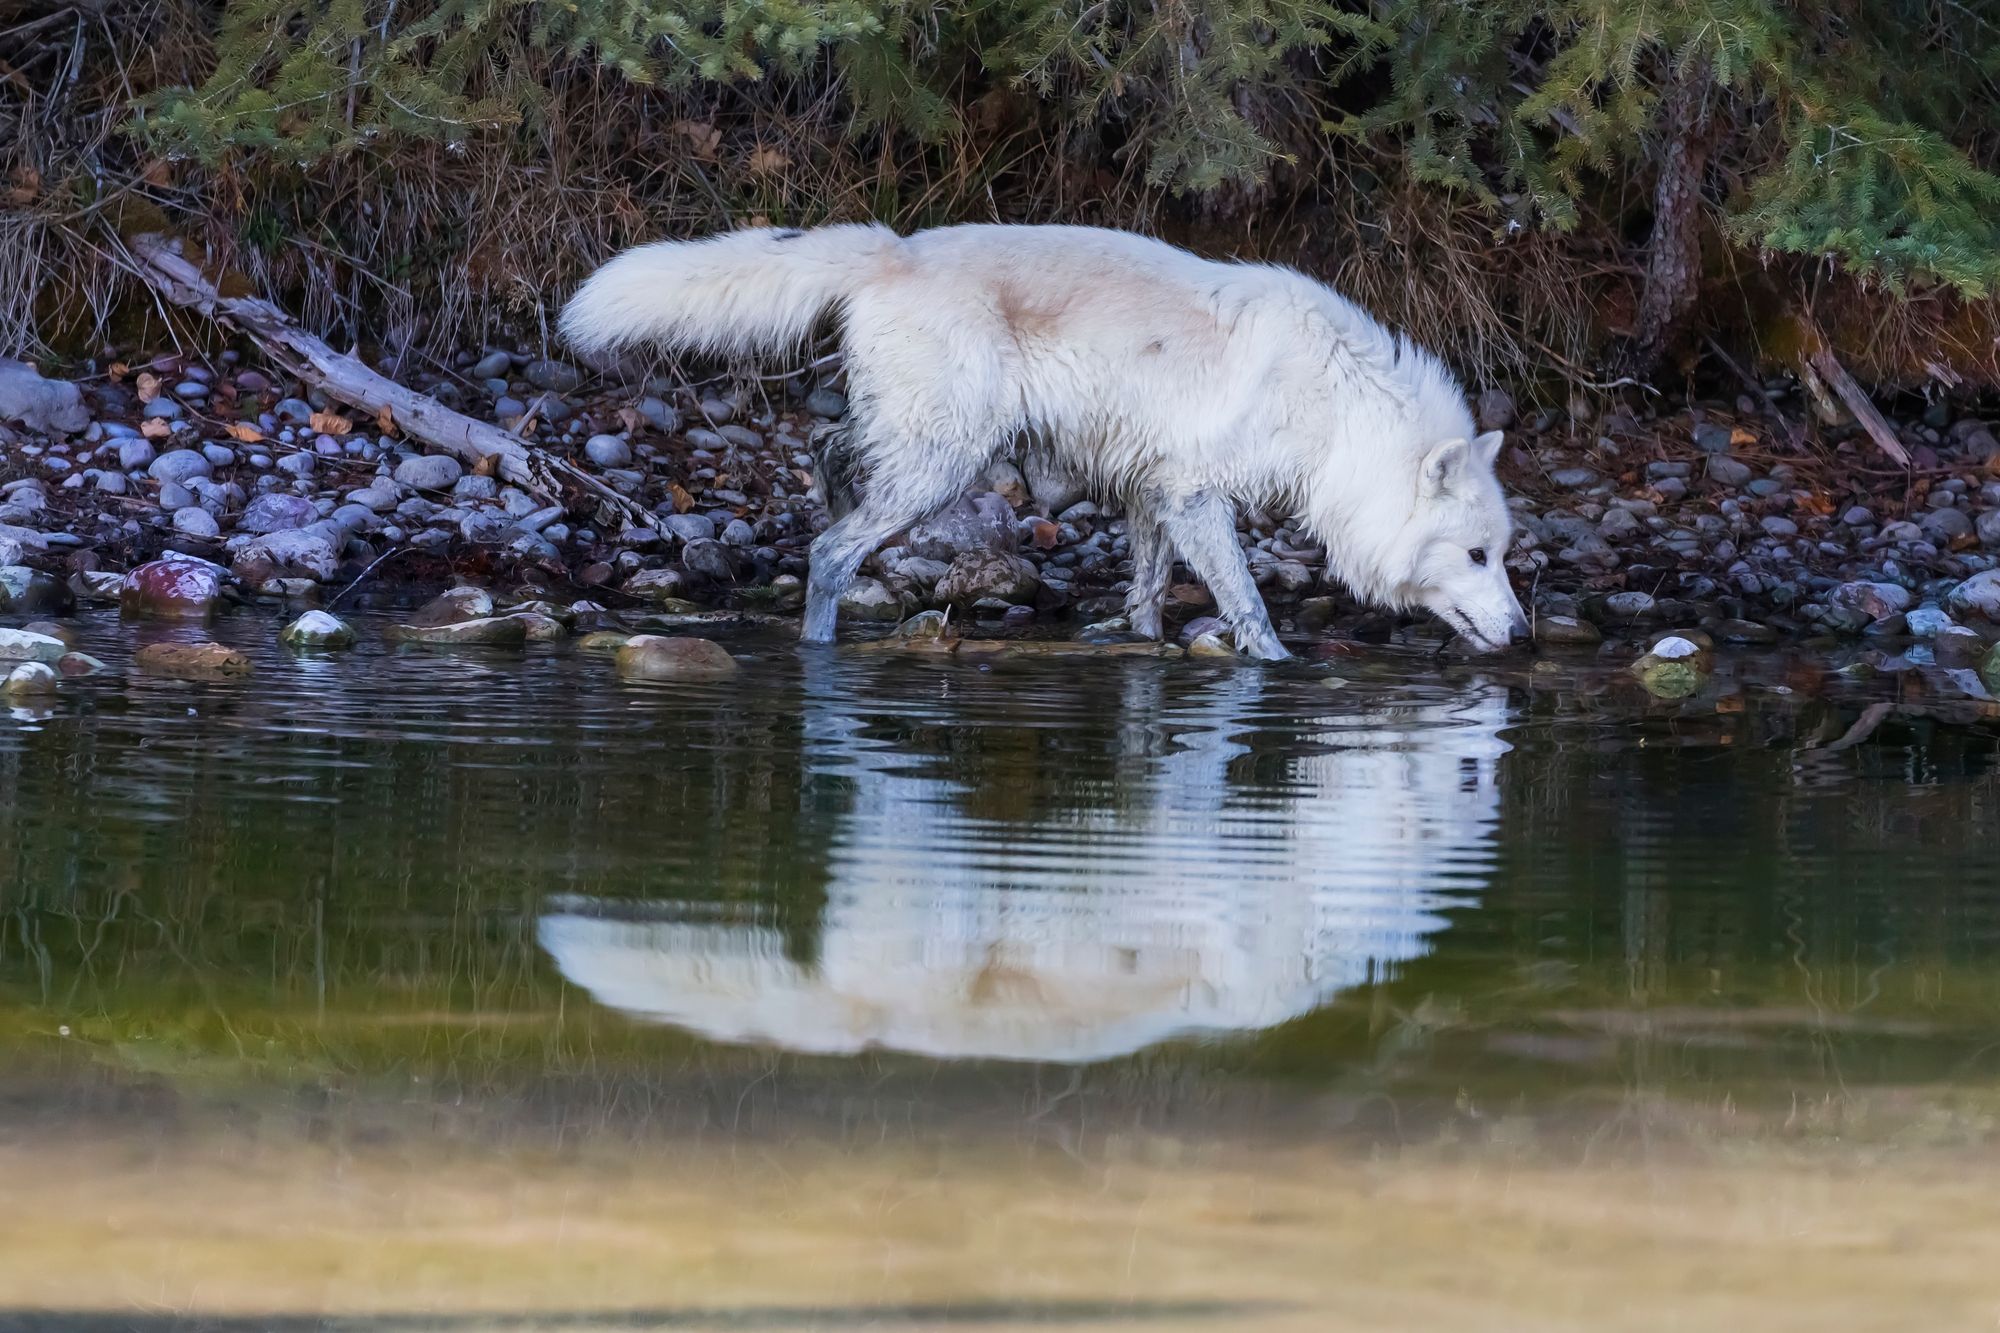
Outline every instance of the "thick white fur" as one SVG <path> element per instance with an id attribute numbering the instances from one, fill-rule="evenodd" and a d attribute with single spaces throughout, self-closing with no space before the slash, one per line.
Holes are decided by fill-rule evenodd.
<path id="1" fill-rule="evenodd" d="M 998 456 L 1026 447 L 1126 507 L 1136 566 L 1129 603 L 1136 627 L 1156 635 L 1172 560 L 1169 542 L 1209 586 L 1244 652 L 1267 659 L 1284 656 L 1236 541 L 1236 504 L 1287 505 L 1328 548 L 1329 569 L 1363 598 L 1397 607 L 1428 606 L 1480 648 L 1502 647 L 1524 622 L 1503 568 L 1511 521 L 1492 468 L 1498 433 L 1477 438 L 1461 389 L 1437 360 L 1326 287 L 1284 267 L 1211 262 L 1137 234 L 1090 228 L 982 225 L 941 228 L 900 239 L 882 226 L 848 225 L 797 232 L 755 230 L 641 247 L 615 258 L 587 281 L 563 312 L 563 333 L 586 352 L 645 342 L 734 353 L 797 342 L 827 313 L 841 319 L 851 407 L 848 445 L 867 479 L 863 502 L 815 541 L 804 637 L 831 639 L 837 597 L 878 544 L 948 504 Z"/>

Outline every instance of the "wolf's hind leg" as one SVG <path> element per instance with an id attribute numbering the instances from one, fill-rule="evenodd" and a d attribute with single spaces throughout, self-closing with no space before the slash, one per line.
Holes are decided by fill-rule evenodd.
<path id="1" fill-rule="evenodd" d="M 1173 559 L 1172 549 L 1158 519 L 1150 509 L 1135 504 L 1127 508 L 1127 529 L 1133 561 L 1133 576 L 1126 597 L 1127 618 L 1135 632 L 1154 639 L 1163 638 L 1163 605 L 1168 586 Z"/>
<path id="2" fill-rule="evenodd" d="M 811 545 L 806 604 L 801 637 L 806 642 L 830 642 L 834 637 L 839 597 L 846 591 L 864 560 L 886 540 L 946 506 L 976 478 L 984 459 L 966 453 L 964 467 L 941 467 L 900 474 L 887 467 L 871 474 L 871 485 L 858 506 L 827 528 Z"/>
<path id="3" fill-rule="evenodd" d="M 1219 496 L 1205 495 L 1172 504 L 1165 513 L 1165 527 L 1183 556 L 1215 597 L 1219 610 L 1234 632 L 1238 651 L 1269 662 L 1290 656 L 1277 638 L 1264 603 L 1237 543 L 1233 503 Z"/>

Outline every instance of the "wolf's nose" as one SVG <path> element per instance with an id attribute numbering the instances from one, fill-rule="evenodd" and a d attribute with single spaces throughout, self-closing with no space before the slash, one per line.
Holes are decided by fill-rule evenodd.
<path id="1" fill-rule="evenodd" d="M 1509 628 L 1509 644 L 1514 645 L 1529 641 L 1532 636 L 1531 627 L 1525 615 L 1517 611 L 1512 618 Z"/>

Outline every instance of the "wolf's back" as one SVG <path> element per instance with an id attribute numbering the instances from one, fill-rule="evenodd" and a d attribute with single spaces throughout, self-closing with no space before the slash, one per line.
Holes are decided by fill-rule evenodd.
<path id="1" fill-rule="evenodd" d="M 874 224 L 845 224 L 807 230 L 747 229 L 687 242 L 658 242 L 626 251 L 597 270 L 567 303 L 561 318 L 562 334 L 582 352 L 606 351 L 644 342 L 721 353 L 742 353 L 800 342 L 818 318 L 868 278 L 875 262 L 903 244 L 890 229 Z"/>

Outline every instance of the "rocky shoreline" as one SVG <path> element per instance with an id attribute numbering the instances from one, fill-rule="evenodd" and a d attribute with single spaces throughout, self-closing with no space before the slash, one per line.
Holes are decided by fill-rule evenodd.
<path id="1" fill-rule="evenodd" d="M 704 611 L 782 615 L 801 605 L 809 542 L 827 521 L 813 490 L 811 438 L 845 411 L 839 392 L 802 374 L 725 391 L 605 374 L 518 351 L 464 353 L 453 371 L 412 377 L 420 390 L 586 471 L 650 516 L 643 527 L 600 523 L 588 494 L 553 502 L 407 439 L 392 420 L 366 421 L 235 355 L 113 364 L 75 385 L 42 379 L 16 364 L 0 380 L 0 549 L 0 611 L 53 616 L 82 600 L 118 601 L 133 615 L 203 615 L 226 600 L 283 599 L 299 610 L 337 597 L 357 580 L 483 587 L 560 613 L 560 633 L 650 615 L 661 628 L 692 627 Z M 1544 644 L 1583 645 L 1680 629 L 1711 644 L 1854 635 L 1879 644 L 1887 667 L 1940 673 L 1977 698 L 2000 628 L 2000 447 L 1988 422 L 1935 409 L 1897 426 L 1916 468 L 1891 469 L 1862 435 L 1809 449 L 1794 444 L 1805 407 L 1775 382 L 1761 395 L 1645 419 L 1581 402 L 1519 420 L 1507 395 L 1489 390 L 1477 403 L 1482 427 L 1509 430 L 1502 466 L 1520 529 L 1509 559 Z M 1016 466 L 1000 463 L 981 488 L 877 554 L 842 602 L 843 623 L 891 625 L 947 607 L 967 633 L 1077 633 L 1115 643 L 1129 556 L 1121 519 L 1085 497 L 1035 492 Z M 1281 627 L 1298 636 L 1375 640 L 1397 632 L 1398 618 L 1359 607 L 1326 577 L 1319 548 L 1276 516 L 1249 511 L 1240 528 L 1247 556 Z M 1183 644 L 1217 633 L 1205 589 L 1182 577 L 1169 602 Z"/>

